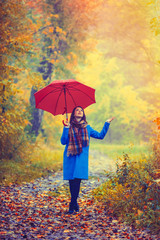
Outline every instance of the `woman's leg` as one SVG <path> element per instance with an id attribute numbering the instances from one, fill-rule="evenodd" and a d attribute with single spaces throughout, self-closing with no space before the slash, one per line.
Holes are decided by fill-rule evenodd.
<path id="1" fill-rule="evenodd" d="M 77 199 L 79 195 L 79 194 L 81 179 L 76 178 L 72 180 L 69 180 L 69 184 L 71 196 L 71 200 L 69 210 L 69 212 L 73 212 L 75 209 L 75 211 L 79 211 L 79 208 L 77 203 Z"/>
<path id="2" fill-rule="evenodd" d="M 77 199 L 79 196 L 80 187 L 81 179 L 75 179 L 75 184 L 76 188 L 75 186 L 76 191 L 75 196 L 76 194 L 76 200 L 74 206 L 74 210 L 78 212 L 79 212 L 79 206 L 77 202 Z"/>

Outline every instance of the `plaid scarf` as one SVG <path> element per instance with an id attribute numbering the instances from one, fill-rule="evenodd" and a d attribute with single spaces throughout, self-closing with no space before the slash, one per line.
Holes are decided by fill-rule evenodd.
<path id="1" fill-rule="evenodd" d="M 89 143 L 88 132 L 86 127 L 88 123 L 83 120 L 79 122 L 78 122 L 75 120 L 73 120 L 69 129 L 69 143 L 67 151 L 67 156 L 72 155 L 76 155 L 81 153 L 82 151 L 82 147 L 87 146 L 88 146 Z"/>

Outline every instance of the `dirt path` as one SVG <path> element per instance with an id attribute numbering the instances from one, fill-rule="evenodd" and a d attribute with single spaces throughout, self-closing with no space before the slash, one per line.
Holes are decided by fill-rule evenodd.
<path id="1" fill-rule="evenodd" d="M 115 172 L 116 170 L 116 164 L 114 160 L 109 158 L 105 155 L 95 150 L 91 150 L 90 152 L 90 156 L 89 169 L 90 173 L 94 175 L 95 174 L 104 174 L 104 170 L 105 171 Z"/>
<path id="2" fill-rule="evenodd" d="M 1 202 L 0 211 L 1 215 L 0 219 L 1 223 L 0 232 L 0 239 L 12 240 L 13 239 L 58 239 L 79 240 L 83 239 L 87 240 L 92 239 L 103 240 L 134 239 L 132 240 L 141 239 L 151 239 L 155 240 L 159 238 L 152 236 L 145 230 L 142 231 L 136 230 L 119 222 L 108 213 L 104 207 L 94 203 L 93 199 L 90 195 L 91 190 L 96 187 L 104 181 L 105 181 L 104 170 L 110 170 L 115 171 L 115 167 L 112 161 L 105 156 L 97 154 L 96 152 L 91 152 L 90 171 L 90 179 L 87 181 L 82 181 L 82 186 L 79 200 L 80 210 L 79 214 L 67 215 L 69 200 L 69 196 L 67 191 L 68 187 L 67 181 L 62 181 L 62 172 L 58 172 L 51 176 L 44 178 L 38 179 L 33 182 L 24 184 L 21 186 L 2 187 L 0 192 Z"/>

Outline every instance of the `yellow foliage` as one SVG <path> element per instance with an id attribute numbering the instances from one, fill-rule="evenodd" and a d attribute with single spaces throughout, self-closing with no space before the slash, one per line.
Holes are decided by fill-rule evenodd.
<path id="1" fill-rule="evenodd" d="M 40 89 L 44 87 L 45 87 L 45 82 L 44 82 L 41 74 L 39 73 L 34 72 L 30 72 L 30 70 L 26 70 L 27 75 L 26 78 L 27 82 L 28 80 L 28 85 L 30 86 L 34 86 L 35 88 Z"/>
<path id="2" fill-rule="evenodd" d="M 53 16 L 55 18 L 59 18 L 59 15 L 57 14 L 53 14 L 55 15 L 51 14 L 51 18 Z"/>
<path id="3" fill-rule="evenodd" d="M 50 33 L 53 33 L 54 29 L 54 27 L 50 27 L 49 30 Z"/>
<path id="4" fill-rule="evenodd" d="M 158 186 L 154 182 L 152 176 L 153 169 L 152 160 L 146 159 L 136 158 L 136 161 L 131 160 L 128 155 L 124 155 L 124 159 L 122 159 L 121 166 L 118 166 L 115 176 L 110 175 L 106 178 L 106 182 L 98 188 L 93 191 L 94 198 L 99 201 L 106 205 L 109 211 L 111 211 L 116 215 L 122 220 L 134 225 L 139 224 L 142 226 L 149 227 L 154 231 L 159 229 L 159 214 L 156 209 L 158 209 L 159 203 L 159 190 Z"/>
<path id="5" fill-rule="evenodd" d="M 79 72 L 76 77 L 78 81 L 82 82 L 94 88 L 95 88 L 101 84 L 101 78 L 100 76 L 103 71 L 104 64 L 103 63 L 103 58 L 101 54 L 97 51 L 93 51 L 95 52 L 89 53 L 87 54 L 85 62 L 86 63 L 85 67 L 80 67 L 78 68 Z"/>
<path id="6" fill-rule="evenodd" d="M 61 28 L 57 26 L 56 28 L 56 32 L 61 33 L 63 32 L 62 28 Z"/>
<path id="7" fill-rule="evenodd" d="M 29 115 L 27 109 L 26 111 L 27 106 L 23 100 L 23 92 L 18 88 L 18 84 L 15 83 L 21 73 L 24 69 L 21 64 L 23 60 L 24 55 L 31 49 L 32 37 L 34 26 L 32 30 L 32 22 L 27 17 L 27 10 L 26 6 L 23 1 L 18 0 L 14 1 L 8 0 L 3 3 L 3 9 L 1 6 L 0 11 L 1 15 L 0 30 L 1 39 L 0 46 L 0 55 L 2 60 L 0 63 L 1 74 L 0 78 L 1 82 L 0 88 L 1 92 L 0 99 L 1 105 L 0 112 L 1 110 L 0 125 L 0 158 L 15 159 L 19 158 L 23 159 L 25 152 L 24 148 L 27 147 L 27 138 L 25 134 L 25 128 L 29 123 Z"/>

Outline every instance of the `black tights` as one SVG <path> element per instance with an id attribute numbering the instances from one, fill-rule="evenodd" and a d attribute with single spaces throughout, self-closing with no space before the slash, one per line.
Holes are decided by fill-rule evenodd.
<path id="1" fill-rule="evenodd" d="M 77 199 L 79 195 L 80 186 L 81 180 L 82 179 L 74 178 L 76 179 L 69 180 L 69 184 L 71 196 L 71 203 L 77 203 Z"/>

